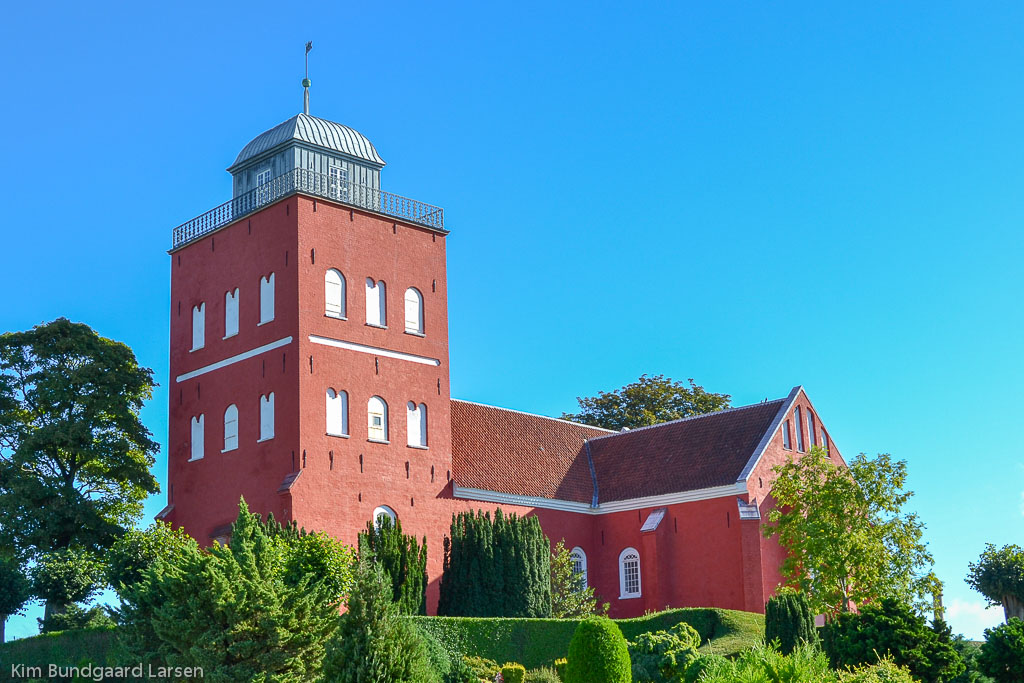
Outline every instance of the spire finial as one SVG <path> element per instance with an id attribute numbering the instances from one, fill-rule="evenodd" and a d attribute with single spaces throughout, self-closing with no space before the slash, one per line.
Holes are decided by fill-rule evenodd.
<path id="1" fill-rule="evenodd" d="M 312 48 L 312 41 L 307 41 L 305 47 L 305 77 L 302 82 L 304 90 L 304 97 L 303 102 L 305 115 L 309 115 L 309 89 L 311 82 L 308 76 L 308 55 Z"/>

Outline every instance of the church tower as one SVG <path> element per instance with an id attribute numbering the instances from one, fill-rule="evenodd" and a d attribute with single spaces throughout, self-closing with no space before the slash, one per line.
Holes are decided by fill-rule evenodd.
<path id="1" fill-rule="evenodd" d="M 342 124 L 301 113 L 252 139 L 228 169 L 234 179 L 232 199 L 174 229 L 171 255 L 168 504 L 158 517 L 184 529 L 203 544 L 226 540 L 241 496 L 253 511 L 296 522 L 310 530 L 322 530 L 353 545 L 366 522 L 383 513 L 401 520 L 405 532 L 430 539 L 428 608 L 436 608 L 443 552 L 437 543 L 451 524 L 451 435 L 444 210 L 381 190 L 383 160 L 367 137 Z"/>

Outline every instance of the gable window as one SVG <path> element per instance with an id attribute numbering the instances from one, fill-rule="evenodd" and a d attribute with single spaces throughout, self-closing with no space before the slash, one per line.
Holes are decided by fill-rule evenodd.
<path id="1" fill-rule="evenodd" d="M 786 420 L 783 425 L 782 431 L 783 435 L 783 446 L 786 450 L 792 448 L 790 420 Z"/>
<path id="2" fill-rule="evenodd" d="M 573 574 L 579 578 L 580 586 L 580 590 L 584 589 L 588 586 L 587 571 L 587 559 L 584 550 L 578 546 L 573 548 L 570 554 L 572 565 Z"/>
<path id="3" fill-rule="evenodd" d="M 802 419 L 801 408 L 796 406 L 794 415 L 795 417 L 795 423 L 797 442 L 797 449 L 800 453 L 805 451 L 805 446 L 804 433 Z"/>
<path id="4" fill-rule="evenodd" d="M 368 403 L 368 440 L 386 443 L 388 442 L 388 423 L 387 404 L 380 396 L 372 396 Z"/>
<path id="5" fill-rule="evenodd" d="M 405 294 L 405 331 L 414 334 L 422 335 L 424 330 L 423 321 L 423 299 L 421 294 L 416 288 L 408 288 Z"/>
<path id="6" fill-rule="evenodd" d="M 265 324 L 274 320 L 275 314 L 275 276 L 272 272 L 268 277 L 261 277 L 260 282 L 260 320 L 259 325 Z"/>
<path id="7" fill-rule="evenodd" d="M 346 200 L 349 194 L 348 175 L 348 170 L 340 166 L 330 166 L 329 171 L 329 192 L 331 197 L 337 199 Z"/>
<path id="8" fill-rule="evenodd" d="M 224 337 L 225 339 L 238 334 L 239 324 L 239 289 L 235 287 L 234 291 L 230 291 L 225 294 L 225 332 Z"/>
<path id="9" fill-rule="evenodd" d="M 808 430 L 810 441 L 811 446 L 817 445 L 817 438 L 815 420 L 814 414 L 808 408 L 807 414 L 808 426 Z"/>
<path id="10" fill-rule="evenodd" d="M 232 404 L 225 410 L 224 417 L 224 447 L 222 452 L 227 452 L 237 449 L 238 445 L 238 410 L 236 405 Z"/>
<path id="11" fill-rule="evenodd" d="M 325 274 L 325 316 L 346 319 L 346 286 L 345 279 L 341 272 L 335 269 L 328 269 Z"/>
<path id="12" fill-rule="evenodd" d="M 205 304 L 204 302 L 192 308 L 192 346 L 191 350 L 194 351 L 203 348 L 205 344 Z"/>
<path id="13" fill-rule="evenodd" d="M 387 519 L 393 528 L 397 523 L 397 515 L 393 509 L 385 505 L 383 506 L 379 506 L 373 510 L 373 520 L 376 526 L 380 526 L 384 519 Z"/>
<path id="14" fill-rule="evenodd" d="M 641 597 L 641 590 L 640 560 L 638 551 L 633 548 L 627 548 L 620 553 L 619 560 L 620 599 Z"/>
<path id="15" fill-rule="evenodd" d="M 821 443 L 822 447 L 827 455 L 830 456 L 830 445 L 828 435 L 823 427 L 821 430 Z"/>
<path id="16" fill-rule="evenodd" d="M 205 417 L 201 413 L 200 415 L 191 419 L 191 452 L 190 461 L 198 460 L 204 458 L 204 447 Z"/>
<path id="17" fill-rule="evenodd" d="M 375 281 L 371 278 L 366 278 L 366 324 L 378 327 L 386 327 L 386 296 L 385 283 L 382 281 Z"/>
<path id="18" fill-rule="evenodd" d="M 259 441 L 266 441 L 274 438 L 275 431 L 274 426 L 275 396 L 273 392 L 260 397 L 260 437 Z"/>
<path id="19" fill-rule="evenodd" d="M 407 442 L 409 446 L 420 448 L 427 448 L 427 408 L 424 403 L 417 404 L 411 401 L 407 403 Z"/>
<path id="20" fill-rule="evenodd" d="M 348 397 L 346 391 L 337 391 L 332 388 L 328 388 L 326 392 L 326 434 L 336 436 L 348 436 Z"/>

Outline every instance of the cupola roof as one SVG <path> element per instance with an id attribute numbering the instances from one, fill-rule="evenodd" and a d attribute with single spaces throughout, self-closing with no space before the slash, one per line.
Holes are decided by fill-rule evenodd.
<path id="1" fill-rule="evenodd" d="M 282 146 L 296 141 L 327 149 L 381 166 L 385 164 L 373 145 L 365 136 L 350 127 L 303 113 L 299 114 L 257 136 L 244 147 L 228 171 L 231 172 L 250 161 Z"/>

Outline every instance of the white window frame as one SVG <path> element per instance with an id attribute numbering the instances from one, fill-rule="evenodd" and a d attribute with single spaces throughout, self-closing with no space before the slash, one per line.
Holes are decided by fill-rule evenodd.
<path id="1" fill-rule="evenodd" d="M 570 555 L 573 565 L 573 573 L 580 577 L 580 589 L 586 589 L 588 586 L 587 559 L 585 551 L 581 547 L 577 546 L 570 551 Z"/>
<path id="2" fill-rule="evenodd" d="M 254 188 L 256 191 L 256 204 L 262 204 L 268 202 L 271 196 L 269 185 L 272 179 L 272 167 L 267 166 L 257 172 L 255 176 Z"/>
<path id="3" fill-rule="evenodd" d="M 275 395 L 273 391 L 266 395 L 261 395 L 260 400 L 260 434 L 259 443 L 273 439 L 275 435 Z"/>
<path id="4" fill-rule="evenodd" d="M 326 391 L 326 433 L 331 436 L 349 437 L 348 424 L 348 394 L 343 390 L 337 390 L 329 387 Z"/>
<path id="5" fill-rule="evenodd" d="M 273 321 L 275 317 L 275 275 L 272 271 L 269 276 L 260 278 L 260 321 L 257 325 L 263 325 Z"/>
<path id="6" fill-rule="evenodd" d="M 638 598 L 642 596 L 642 578 L 639 552 L 634 548 L 628 547 L 620 553 L 618 561 L 620 588 L 620 599 L 627 599 Z M 626 561 L 633 561 L 634 555 L 636 566 L 636 592 L 627 592 Z"/>
<path id="7" fill-rule="evenodd" d="M 381 280 L 375 281 L 367 276 L 366 281 L 366 324 L 370 326 L 382 328 L 387 328 L 386 303 L 386 286 L 385 282 Z"/>
<path id="8" fill-rule="evenodd" d="M 224 418 L 224 446 L 222 453 L 232 451 L 238 449 L 239 435 L 239 431 L 238 427 L 239 417 L 237 405 L 231 404 L 225 409 Z"/>
<path id="9" fill-rule="evenodd" d="M 405 332 L 410 334 L 419 335 L 423 335 L 424 331 L 423 310 L 424 312 L 423 297 L 419 290 L 413 287 L 411 287 L 406 290 L 404 298 L 405 310 Z"/>
<path id="10" fill-rule="evenodd" d="M 388 406 L 386 401 L 380 396 L 374 396 L 369 399 L 367 406 L 368 432 L 368 441 L 382 443 L 389 443 L 388 412 Z M 374 425 L 374 417 L 381 417 L 381 425 L 377 426 Z"/>
<path id="11" fill-rule="evenodd" d="M 193 416 L 190 422 L 191 430 L 191 435 L 190 448 L 191 450 L 189 462 L 203 459 L 204 455 L 205 439 L 205 415 L 201 413 L 198 417 Z"/>
<path id="12" fill-rule="evenodd" d="M 192 310 L 192 346 L 191 351 L 197 351 L 205 346 L 205 302 L 201 302 L 198 306 L 194 306 Z"/>
<path id="13" fill-rule="evenodd" d="M 349 194 L 349 184 L 348 169 L 339 165 L 331 165 L 329 168 L 329 196 L 343 201 L 347 201 Z"/>
<path id="14" fill-rule="evenodd" d="M 390 518 L 393 527 L 397 525 L 397 514 L 392 508 L 386 505 L 375 507 L 372 518 L 376 527 L 381 516 L 386 516 Z"/>
<path id="15" fill-rule="evenodd" d="M 324 277 L 325 299 L 325 316 L 346 320 L 346 281 L 343 274 L 340 270 L 332 268 L 327 270 Z M 333 291 L 332 288 L 338 288 Z"/>
<path id="16" fill-rule="evenodd" d="M 418 404 L 412 400 L 407 403 L 407 445 L 413 448 L 428 449 L 427 430 L 427 406 L 423 403 Z"/>
<path id="17" fill-rule="evenodd" d="M 224 340 L 237 335 L 239 331 L 239 297 L 240 291 L 237 287 L 232 291 L 225 292 L 225 315 L 224 319 L 225 329 Z"/>

